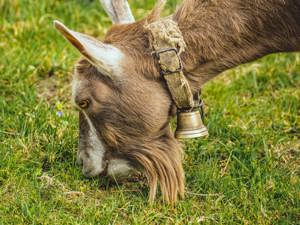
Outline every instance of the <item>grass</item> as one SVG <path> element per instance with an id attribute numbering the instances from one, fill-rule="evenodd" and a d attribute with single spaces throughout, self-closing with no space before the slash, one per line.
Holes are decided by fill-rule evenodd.
<path id="1" fill-rule="evenodd" d="M 102 37 L 111 23 L 97 1 L 79 0 L 66 1 L 0 0 L 0 91 L 0 224 L 203 224 L 300 224 L 300 62 L 300 54 L 284 54 L 272 55 L 250 64 L 242 66 L 227 72 L 207 84 L 203 91 L 207 114 L 207 125 L 211 136 L 204 140 L 193 140 L 185 142 L 185 166 L 187 191 L 186 199 L 181 201 L 173 208 L 163 204 L 158 200 L 152 206 L 147 203 L 147 188 L 142 182 L 130 183 L 109 187 L 108 183 L 94 179 L 85 179 L 75 161 L 78 134 L 77 113 L 71 106 L 69 83 L 73 64 L 79 55 L 53 28 L 52 19 L 59 19 L 75 30 Z M 140 19 L 152 8 L 154 1 L 136 1 L 131 1 L 135 16 Z M 164 14 L 170 13 L 176 7 L 176 1 L 169 2 Z M 58 117 L 60 111 L 64 114 Z"/>

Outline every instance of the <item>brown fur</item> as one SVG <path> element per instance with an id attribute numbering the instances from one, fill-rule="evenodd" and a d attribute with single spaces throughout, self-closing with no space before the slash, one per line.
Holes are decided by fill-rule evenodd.
<path id="1" fill-rule="evenodd" d="M 185 0 L 179 10 L 173 15 L 173 19 L 177 21 L 188 47 L 182 57 L 186 74 L 195 92 L 206 82 L 223 71 L 234 67 L 238 65 L 252 61 L 265 55 L 276 52 L 300 51 L 300 2 L 297 0 L 248 0 L 244 1 L 238 0 Z M 120 47 L 134 58 L 139 60 L 139 74 L 146 76 L 150 74 L 154 77 L 159 76 L 156 67 L 153 66 L 153 60 L 150 54 L 151 50 L 149 46 L 148 35 L 144 30 L 143 25 L 148 22 L 159 19 L 159 8 L 147 18 L 134 24 L 113 26 L 106 35 L 105 42 L 112 43 Z"/>
<path id="2" fill-rule="evenodd" d="M 85 92 L 89 92 L 94 106 L 87 112 L 100 136 L 109 151 L 107 154 L 125 158 L 129 160 L 146 174 L 149 182 L 150 190 L 149 199 L 153 201 L 159 184 L 164 200 L 173 203 L 177 200 L 178 195 L 184 197 L 184 175 L 182 167 L 182 148 L 171 132 L 168 124 L 173 112 L 173 104 L 164 82 L 151 55 L 151 49 L 149 45 L 147 33 L 144 29 L 144 25 L 158 19 L 161 7 L 160 5 L 146 18 L 133 24 L 113 26 L 106 35 L 105 42 L 114 45 L 123 51 L 127 57 L 122 66 L 126 73 L 118 83 L 113 82 L 102 75 L 86 60 L 82 60 L 78 63 L 77 68 L 79 79 L 89 80 Z M 295 0 L 186 0 L 181 7 L 173 16 L 182 32 L 188 48 L 182 56 L 186 75 L 195 94 L 204 83 L 223 71 L 243 63 L 251 61 L 270 53 L 276 52 L 300 50 L 300 2 Z M 89 143 L 84 142 L 86 123 L 81 115 L 80 119 L 81 141 L 82 148 Z"/>

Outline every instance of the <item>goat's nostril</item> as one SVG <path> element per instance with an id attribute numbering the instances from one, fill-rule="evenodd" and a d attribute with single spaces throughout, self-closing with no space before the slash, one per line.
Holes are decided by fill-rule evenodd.
<path id="1" fill-rule="evenodd" d="M 108 165 L 109 161 L 107 160 L 105 160 L 103 164 L 103 169 L 104 167 L 103 171 L 98 175 L 101 177 L 105 177 L 109 174 L 107 173 Z"/>
<path id="2" fill-rule="evenodd" d="M 107 176 L 107 172 L 108 171 L 104 170 L 99 174 L 99 177 L 106 177 Z"/>
<path id="3" fill-rule="evenodd" d="M 86 177 L 92 177 L 92 174 L 91 174 L 93 170 L 91 169 L 87 169 L 83 167 L 82 170 L 83 175 Z"/>

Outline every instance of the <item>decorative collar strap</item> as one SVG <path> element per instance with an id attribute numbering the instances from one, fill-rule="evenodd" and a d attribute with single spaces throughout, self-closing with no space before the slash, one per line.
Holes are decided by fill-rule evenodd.
<path id="1" fill-rule="evenodd" d="M 160 72 L 166 81 L 168 88 L 171 94 L 173 100 L 178 108 L 183 110 L 187 109 L 191 109 L 196 106 L 193 99 L 193 95 L 190 87 L 186 78 L 183 73 L 182 69 L 182 64 L 181 60 L 180 55 L 185 49 L 186 45 L 180 30 L 179 29 L 177 23 L 170 19 L 163 19 L 146 25 L 145 28 L 150 34 L 150 43 L 153 49 L 153 54 L 157 60 L 160 68 Z"/>

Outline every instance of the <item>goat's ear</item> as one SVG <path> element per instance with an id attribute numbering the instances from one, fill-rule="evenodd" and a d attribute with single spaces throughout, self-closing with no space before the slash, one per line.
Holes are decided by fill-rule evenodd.
<path id="1" fill-rule="evenodd" d="M 57 30 L 84 56 L 103 74 L 112 78 L 115 75 L 120 73 L 120 62 L 123 57 L 123 53 L 117 48 L 111 45 L 102 43 L 102 42 L 95 39 L 87 35 L 76 32 L 69 29 L 63 24 L 55 19 L 54 24 Z"/>

